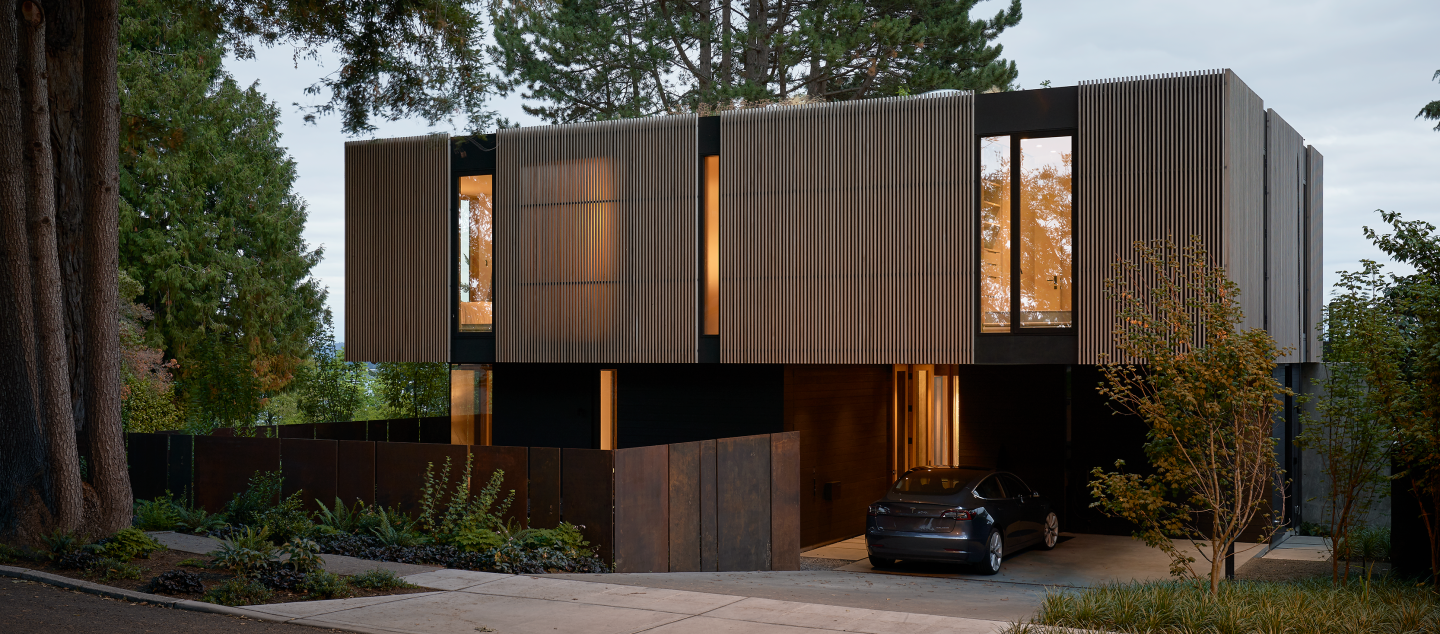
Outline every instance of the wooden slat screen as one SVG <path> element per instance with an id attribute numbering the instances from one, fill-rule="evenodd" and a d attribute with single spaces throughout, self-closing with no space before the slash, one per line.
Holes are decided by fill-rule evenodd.
<path id="1" fill-rule="evenodd" d="M 1224 265 L 1241 288 L 1243 301 L 1258 306 L 1263 286 L 1262 166 L 1264 141 L 1263 112 L 1258 99 L 1232 72 L 1216 70 L 1082 82 L 1079 88 L 1079 126 L 1077 144 L 1077 226 L 1076 263 L 1077 327 L 1080 363 L 1129 362 L 1114 346 L 1113 333 L 1118 305 L 1104 294 L 1104 280 L 1113 276 L 1112 263 L 1134 257 L 1133 243 L 1168 239 L 1183 247 L 1198 235 L 1218 264 Z M 1258 309 L 1246 319 L 1259 327 L 1264 316 Z M 1148 280 L 1136 280 L 1143 289 Z"/>
<path id="2" fill-rule="evenodd" d="M 1305 315 L 1303 320 L 1305 348 L 1303 362 L 1322 362 L 1323 347 L 1321 343 L 1319 329 L 1327 290 L 1324 284 L 1323 233 L 1323 156 L 1312 146 L 1307 146 L 1306 152 L 1305 205 L 1304 247 L 1305 277 Z"/>
<path id="3" fill-rule="evenodd" d="M 1303 327 L 1302 238 L 1304 193 L 1305 147 L 1302 136 L 1272 109 L 1267 111 L 1266 186 L 1267 252 L 1266 326 L 1280 350 L 1288 349 L 1288 353 L 1276 360 L 1282 364 L 1302 361 L 1301 336 Z"/>
<path id="4" fill-rule="evenodd" d="M 345 314 L 344 335 L 347 360 L 374 362 L 392 361 L 441 362 L 449 360 L 449 261 L 450 157 L 448 136 L 434 135 L 351 142 L 345 144 Z"/>
<path id="5" fill-rule="evenodd" d="M 497 232 L 497 360 L 504 362 L 554 362 L 675 363 L 696 361 L 698 325 L 698 198 L 697 118 L 689 115 L 593 123 L 501 130 L 497 140 L 496 228 Z"/>
<path id="6" fill-rule="evenodd" d="M 722 363 L 969 363 L 973 360 L 974 316 L 975 167 L 974 96 L 966 91 L 925 96 L 729 111 L 721 114 L 720 195 L 720 342 Z"/>

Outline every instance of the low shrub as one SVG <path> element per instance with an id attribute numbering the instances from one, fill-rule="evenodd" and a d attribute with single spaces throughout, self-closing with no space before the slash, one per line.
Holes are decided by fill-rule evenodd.
<path id="1" fill-rule="evenodd" d="M 65 554 L 54 560 L 55 565 L 61 569 L 80 570 L 87 570 L 94 566 L 102 557 L 93 552 L 86 550 L 75 550 Z"/>
<path id="2" fill-rule="evenodd" d="M 167 531 L 175 529 L 179 518 L 177 506 L 168 490 L 165 494 L 149 500 L 137 500 L 134 504 L 134 526 L 143 531 Z"/>
<path id="3" fill-rule="evenodd" d="M 128 580 L 139 579 L 141 574 L 141 569 L 137 566 L 118 559 L 107 557 L 99 557 L 87 568 L 87 572 L 98 577 L 103 581 L 122 579 Z"/>
<path id="4" fill-rule="evenodd" d="M 332 529 L 337 533 L 368 534 L 379 525 L 379 516 L 361 500 L 356 500 L 353 507 L 347 508 L 337 495 L 334 502 L 333 510 L 317 499 L 316 502 L 320 509 L 316 514 L 317 527 L 324 527 Z"/>
<path id="5" fill-rule="evenodd" d="M 199 594 L 205 590 L 200 576 L 193 572 L 181 570 L 169 570 L 153 578 L 146 589 L 147 592 L 176 595 Z"/>
<path id="6" fill-rule="evenodd" d="M 279 498 L 284 478 L 279 471 L 262 472 L 257 471 L 250 480 L 246 490 L 236 495 L 227 505 L 225 512 L 229 523 L 235 525 L 269 527 L 271 535 L 275 540 L 283 542 L 295 536 L 307 534 L 313 524 L 304 509 L 299 491 L 284 499 Z"/>
<path id="7" fill-rule="evenodd" d="M 177 518 L 174 530 L 185 533 L 200 534 L 206 534 L 226 525 L 226 517 L 222 514 L 207 512 L 204 508 L 180 506 L 176 505 L 175 510 Z"/>
<path id="8" fill-rule="evenodd" d="M 345 598 L 353 595 L 353 591 L 345 579 L 333 573 L 322 571 L 316 571 L 307 574 L 302 588 L 307 592 L 309 598 L 318 599 L 324 599 Z"/>
<path id="9" fill-rule="evenodd" d="M 401 512 L 380 508 L 376 512 L 379 522 L 371 531 L 372 535 L 382 544 L 388 546 L 408 547 L 420 545 L 422 539 L 414 531 L 414 522 Z"/>
<path id="10" fill-rule="evenodd" d="M 201 568 L 206 568 L 210 565 L 205 560 L 197 558 L 187 558 L 177 563 L 178 566 Z"/>
<path id="11" fill-rule="evenodd" d="M 201 597 L 202 601 L 229 606 L 238 606 L 259 604 L 270 600 L 273 596 L 273 592 L 263 584 L 253 579 L 242 577 L 235 577 L 212 589 Z"/>
<path id="12" fill-rule="evenodd" d="M 375 569 L 364 573 L 351 576 L 348 581 L 354 587 L 381 591 L 405 588 L 414 588 L 418 586 L 405 581 L 392 571 L 381 569 Z"/>
<path id="13" fill-rule="evenodd" d="M 124 561 L 128 561 L 135 558 L 148 558 L 152 552 L 167 548 L 147 535 L 140 529 L 132 527 L 122 530 L 111 536 L 100 541 L 95 544 L 95 552 L 100 555 Z"/>
<path id="14" fill-rule="evenodd" d="M 24 559 L 26 555 L 22 551 L 8 544 L 0 543 L 0 563 L 8 564 L 14 562 Z"/>
<path id="15" fill-rule="evenodd" d="M 86 539 L 76 533 L 57 530 L 50 533 L 42 534 L 41 538 L 47 557 L 53 561 L 57 561 L 66 555 L 79 550 L 88 543 Z"/>
<path id="16" fill-rule="evenodd" d="M 288 568 L 276 568 L 256 574 L 255 579 L 272 590 L 281 590 L 295 592 L 300 590 L 307 581 L 307 575 Z"/>
<path id="17" fill-rule="evenodd" d="M 305 573 L 320 569 L 323 565 L 323 558 L 319 555 L 320 549 L 318 544 L 311 540 L 295 537 L 278 549 L 279 554 L 285 557 L 284 564 L 296 572 Z"/>
<path id="18" fill-rule="evenodd" d="M 277 558 L 277 549 L 269 540 L 269 527 L 262 527 L 259 531 L 249 526 L 232 534 L 229 538 L 222 540 L 220 548 L 208 554 L 214 558 L 214 564 L 219 567 L 228 569 L 238 576 L 247 577 L 270 569 Z"/>

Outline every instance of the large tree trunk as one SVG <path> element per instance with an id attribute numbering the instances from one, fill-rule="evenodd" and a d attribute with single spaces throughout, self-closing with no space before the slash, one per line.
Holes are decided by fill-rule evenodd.
<path id="1" fill-rule="evenodd" d="M 123 529 L 131 524 L 133 502 L 124 451 L 120 407 L 120 367 L 118 329 L 118 100 L 117 73 L 118 35 L 118 0 L 97 0 L 87 3 L 85 14 L 84 121 L 90 146 L 84 155 L 85 213 L 84 236 L 85 338 L 86 346 L 84 404 L 86 434 L 92 463 L 91 482 L 99 500 L 98 515 L 88 522 L 103 535 Z"/>
<path id="2" fill-rule="evenodd" d="M 24 19 L 20 71 L 25 114 L 26 167 L 28 172 L 29 244 L 38 350 L 39 394 L 49 471 L 48 504 L 55 528 L 66 531 L 77 530 L 82 519 L 82 485 L 79 471 L 72 403 L 70 397 L 69 351 L 66 346 L 61 279 L 56 237 L 54 166 L 51 144 L 46 69 L 44 13 L 36 3 L 28 0 L 21 5 Z"/>
<path id="3" fill-rule="evenodd" d="M 0 334 L 0 439 L 0 504 L 0 540 L 14 541 L 21 519 L 22 507 L 30 504 L 32 494 L 42 490 L 44 457 L 36 407 L 36 359 L 34 317 L 26 224 L 26 183 L 24 178 L 22 141 L 24 134 L 19 84 L 15 71 L 19 65 L 19 24 L 15 5 L 7 5 L 8 10 L 0 10 L 0 322 L 4 327 Z"/>

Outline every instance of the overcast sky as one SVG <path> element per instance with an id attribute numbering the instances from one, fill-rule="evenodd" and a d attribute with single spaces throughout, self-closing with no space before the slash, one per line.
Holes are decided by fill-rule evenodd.
<path id="1" fill-rule="evenodd" d="M 1377 207 L 1440 224 L 1440 133 L 1414 115 L 1425 103 L 1440 98 L 1440 84 L 1430 80 L 1440 65 L 1440 48 L 1435 45 L 1435 26 L 1440 23 L 1440 2 L 1429 0 L 1379 0 L 1363 3 L 1333 1 L 1223 0 L 1165 2 L 1156 0 L 1025 0 L 1021 25 L 1001 35 L 1005 58 L 1017 61 L 1022 88 L 1033 88 L 1046 79 L 1056 86 L 1074 85 L 1082 80 L 1229 67 L 1325 156 L 1324 242 L 1327 286 L 1336 281 L 1335 271 L 1354 268 L 1360 258 L 1385 259 L 1361 235 L 1361 227 L 1378 225 Z M 254 81 L 284 112 L 282 141 L 298 164 L 297 191 L 308 202 L 307 242 L 326 251 L 314 274 L 327 286 L 338 333 L 343 333 L 343 143 L 347 140 L 334 116 L 306 126 L 291 102 L 311 103 L 301 90 L 332 68 L 302 60 L 297 69 L 287 48 L 259 51 L 254 61 L 227 60 L 227 69 L 244 85 Z M 449 126 L 428 127 L 422 120 L 382 123 L 375 136 L 385 137 L 453 130 Z M 496 104 L 502 115 L 526 125 L 536 124 L 513 99 Z M 988 0 L 977 6 L 976 15 L 990 16 L 1002 6 L 1000 0 Z"/>

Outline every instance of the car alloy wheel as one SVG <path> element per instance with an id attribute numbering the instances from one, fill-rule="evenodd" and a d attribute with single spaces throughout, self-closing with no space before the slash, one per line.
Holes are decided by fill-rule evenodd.
<path id="1" fill-rule="evenodd" d="M 1047 515 L 1045 522 L 1042 548 L 1046 550 L 1052 549 L 1057 545 L 1059 532 L 1058 519 L 1055 513 L 1052 512 Z"/>
<path id="2" fill-rule="evenodd" d="M 1000 569 L 1004 554 L 1003 534 L 998 526 L 991 532 L 987 542 L 987 556 L 981 571 L 983 574 L 992 575 L 998 573 Z"/>

